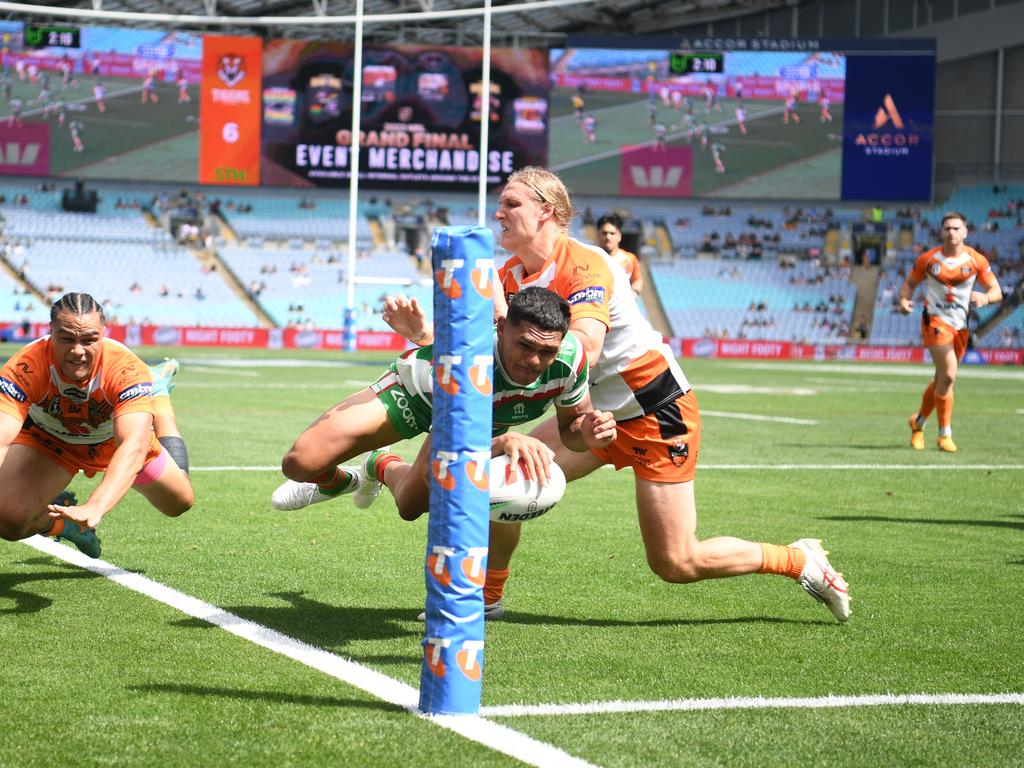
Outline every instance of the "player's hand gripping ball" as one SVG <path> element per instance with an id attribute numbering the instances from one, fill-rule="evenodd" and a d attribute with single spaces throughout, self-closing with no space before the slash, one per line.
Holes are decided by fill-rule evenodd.
<path id="1" fill-rule="evenodd" d="M 563 471 L 553 460 L 549 465 L 550 480 L 542 487 L 537 479 L 531 480 L 527 478 L 521 466 L 513 466 L 508 454 L 491 458 L 490 467 L 490 519 L 498 523 L 518 523 L 534 519 L 547 513 L 563 496 L 566 486 L 566 480 Z"/>

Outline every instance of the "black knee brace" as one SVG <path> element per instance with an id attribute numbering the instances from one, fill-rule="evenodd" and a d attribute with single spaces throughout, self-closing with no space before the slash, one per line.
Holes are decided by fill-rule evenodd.
<path id="1" fill-rule="evenodd" d="M 174 461 L 174 463 L 188 475 L 189 467 L 188 450 L 183 439 L 176 436 L 164 436 L 157 439 Z"/>

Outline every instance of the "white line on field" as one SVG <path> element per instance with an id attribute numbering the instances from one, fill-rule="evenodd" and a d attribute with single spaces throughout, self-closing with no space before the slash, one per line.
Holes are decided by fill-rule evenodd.
<path id="1" fill-rule="evenodd" d="M 821 697 L 794 698 L 738 697 L 649 701 L 612 701 L 570 704 L 526 705 L 506 705 L 481 707 L 481 715 L 488 717 L 504 717 L 631 713 L 665 711 L 695 711 L 741 709 L 815 709 L 894 705 L 996 705 L 1001 704 L 1024 705 L 1024 693 L 1004 693 L 1000 694 L 888 694 L 848 696 L 832 695 Z"/>
<path id="2" fill-rule="evenodd" d="M 205 621 L 239 637 L 324 673 L 388 703 L 405 709 L 415 715 L 501 753 L 511 756 L 529 765 L 557 768 L 568 766 L 579 768 L 596 768 L 591 764 L 557 748 L 503 725 L 470 715 L 427 715 L 419 711 L 417 689 L 350 660 L 345 659 L 178 591 L 133 572 L 126 571 L 103 560 L 89 558 L 72 548 L 39 535 L 22 541 L 39 551 L 107 578 L 118 584 L 193 617 Z"/>
<path id="3" fill-rule="evenodd" d="M 951 464 L 699 464 L 700 470 L 723 470 L 790 471 L 858 471 L 871 470 L 875 471 L 958 470 L 984 471 L 995 470 L 1004 470 L 1017 471 L 1024 470 L 1024 464 Z M 230 471 L 249 472 L 280 472 L 280 466 L 248 466 L 242 465 L 234 466 L 191 467 L 190 472 L 226 472 Z M 609 465 L 605 465 L 602 469 L 614 469 Z"/>
<path id="4" fill-rule="evenodd" d="M 930 365 L 901 363 L 895 364 L 850 363 L 846 364 L 841 363 L 823 364 L 775 362 L 768 363 L 758 362 L 732 362 L 724 364 L 726 367 L 750 370 L 769 370 L 804 371 L 814 373 L 838 373 L 846 375 L 879 376 L 928 376 L 934 373 L 934 368 Z M 959 371 L 961 376 L 976 379 L 998 379 L 1024 380 L 1024 371 L 996 366 L 979 366 L 963 365 Z"/>
<path id="5" fill-rule="evenodd" d="M 221 381 L 217 382 L 188 382 L 188 388 L 247 390 L 339 390 L 345 387 L 354 387 L 365 388 L 369 384 L 364 380 L 356 380 L 340 379 L 331 382 L 319 383 L 285 383 L 269 381 L 264 381 L 257 383 L 245 383 Z"/>
<path id="6" fill-rule="evenodd" d="M 256 378 L 265 375 L 252 370 L 244 369 L 234 369 L 223 367 L 218 367 L 190 364 L 188 367 L 188 372 L 211 373 L 221 376 L 234 376 Z M 194 386 L 194 382 L 190 382 L 190 386 Z"/>
<path id="7" fill-rule="evenodd" d="M 701 409 L 700 414 L 704 416 L 739 419 L 743 420 L 758 421 L 803 425 L 816 425 L 819 421 L 791 417 L 771 416 L 733 412 L 729 412 Z"/>

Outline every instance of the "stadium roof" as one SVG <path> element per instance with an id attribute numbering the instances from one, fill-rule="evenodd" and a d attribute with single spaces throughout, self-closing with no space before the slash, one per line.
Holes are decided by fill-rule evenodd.
<path id="1" fill-rule="evenodd" d="M 33 5 L 0 2 L 0 9 L 13 18 L 52 21 L 60 10 L 113 13 L 92 18 L 73 17 L 75 22 L 101 25 L 166 26 L 241 34 L 253 33 L 273 37 L 310 37 L 344 40 L 353 38 L 353 24 L 330 25 L 326 17 L 355 15 L 355 0 L 76 0 L 72 2 L 43 2 Z M 662 34 L 715 21 L 799 4 L 799 0 L 547 0 L 538 3 L 524 0 L 493 0 L 492 43 L 496 46 L 558 47 L 568 34 Z M 416 19 L 376 20 L 364 26 L 364 39 L 370 41 L 478 46 L 483 38 L 480 14 L 438 19 L 437 14 L 453 11 L 465 12 L 482 9 L 484 0 L 364 0 L 364 15 L 428 14 Z M 210 22 L 210 16 L 238 20 L 229 28 Z"/>

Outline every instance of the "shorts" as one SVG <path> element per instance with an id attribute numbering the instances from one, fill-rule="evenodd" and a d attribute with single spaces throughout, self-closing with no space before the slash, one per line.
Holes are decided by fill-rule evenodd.
<path id="1" fill-rule="evenodd" d="M 952 345 L 958 362 L 962 359 L 966 351 L 969 337 L 969 330 L 966 328 L 959 330 L 954 329 L 938 317 L 924 313 L 922 317 L 921 333 L 923 345 L 927 347 L 945 345 Z"/>
<path id="2" fill-rule="evenodd" d="M 391 369 L 369 386 L 385 408 L 390 423 L 404 440 L 430 431 L 432 419 L 432 408 L 419 397 L 410 394 L 401 383 L 396 372 Z"/>
<path id="3" fill-rule="evenodd" d="M 691 482 L 695 476 L 700 446 L 701 425 L 697 401 L 692 389 L 647 415 L 617 423 L 617 438 L 609 447 L 591 450 L 595 456 L 619 469 L 632 466 L 636 476 L 653 481 L 667 483 Z"/>
<path id="4" fill-rule="evenodd" d="M 106 471 L 115 450 L 113 439 L 97 444 L 75 444 L 67 443 L 51 435 L 33 423 L 23 427 L 12 443 L 27 446 L 42 454 L 74 475 L 81 470 L 88 477 L 92 477 L 98 472 Z M 164 450 L 153 433 L 141 475 L 144 474 L 149 463 L 160 456 Z"/>

